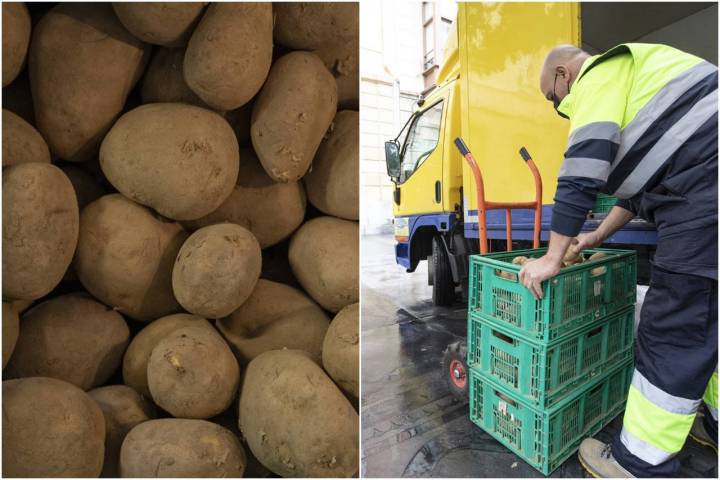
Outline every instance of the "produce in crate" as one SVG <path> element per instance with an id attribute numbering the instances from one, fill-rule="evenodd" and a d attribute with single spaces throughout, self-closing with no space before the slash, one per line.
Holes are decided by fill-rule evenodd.
<path id="1" fill-rule="evenodd" d="M 113 2 L 112 6 L 117 16 L 127 30 L 133 35 L 144 42 L 157 45 L 168 46 L 181 46 L 186 44 L 195 26 L 201 15 L 206 2 Z"/>

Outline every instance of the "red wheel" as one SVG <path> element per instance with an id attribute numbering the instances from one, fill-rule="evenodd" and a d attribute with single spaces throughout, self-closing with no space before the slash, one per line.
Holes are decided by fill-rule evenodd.
<path id="1" fill-rule="evenodd" d="M 449 372 L 451 380 L 456 387 L 460 389 L 465 389 L 467 382 L 467 375 L 463 363 L 457 359 L 453 359 L 450 363 L 449 368 Z"/>
<path id="2" fill-rule="evenodd" d="M 464 342 L 459 341 L 453 343 L 448 346 L 444 353 L 442 364 L 447 386 L 450 392 L 455 396 L 464 401 L 468 400 L 467 399 L 469 383 L 468 378 L 469 373 L 466 361 L 466 346 Z"/>

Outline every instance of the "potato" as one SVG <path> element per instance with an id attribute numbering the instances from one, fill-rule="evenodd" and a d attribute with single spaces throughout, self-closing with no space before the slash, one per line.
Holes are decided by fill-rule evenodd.
<path id="1" fill-rule="evenodd" d="M 337 84 L 318 56 L 308 52 L 292 52 L 280 58 L 273 64 L 266 82 L 254 104 L 251 121 L 251 137 L 253 146 L 264 168 L 270 177 L 279 182 L 290 182 L 299 180 L 307 171 L 322 139 L 331 123 L 337 109 Z"/>
<path id="2" fill-rule="evenodd" d="M 43 302 L 24 314 L 22 318 L 22 329 L 14 352 L 6 371 L 10 377 L 32 377 L 36 376 L 56 378 L 73 384 L 86 391 L 105 383 L 121 364 L 123 354 L 129 342 L 129 328 L 121 315 L 87 296 L 82 294 L 68 294 Z"/>
<path id="3" fill-rule="evenodd" d="M 178 220 L 193 220 L 208 214 L 220 206 L 231 193 L 238 177 L 239 163 L 239 149 L 233 130 L 221 116 L 211 111 L 194 106 L 177 103 L 159 103 L 141 106 L 123 115 L 114 125 L 103 141 L 100 150 L 100 165 L 105 175 L 115 188 L 129 198 L 143 205 L 149 206 L 166 217 Z"/>
<path id="4" fill-rule="evenodd" d="M 3 247 L 2 263 L 3 297 L 7 299 L 35 299 L 46 295 L 59 283 L 72 260 L 78 239 L 79 213 L 74 191 L 71 183 L 65 174 L 55 166 L 44 163 L 24 163 L 3 169 L 2 199 Z"/>
<path id="5" fill-rule="evenodd" d="M 184 74 L 188 85 L 198 96 L 215 109 L 230 110 L 240 107 L 252 99 L 261 88 L 268 74 L 272 60 L 273 36 L 272 4 L 263 2 L 230 2 L 211 4 L 190 39 L 184 59 Z"/>
<path id="6" fill-rule="evenodd" d="M 118 194 L 109 194 L 98 199 L 84 207 L 80 221 L 80 232 L 74 264 L 74 269 L 83 286 L 97 299 L 136 320 L 147 321 L 178 311 L 180 307 L 173 295 L 171 279 L 175 258 L 187 235 L 180 225 L 153 215 L 150 211 Z"/>
<path id="7" fill-rule="evenodd" d="M 133 338 L 124 355 L 122 368 L 123 380 L 125 384 L 133 388 L 139 393 L 145 396 L 150 396 L 147 379 L 147 366 L 152 351 L 160 340 L 176 330 L 189 326 L 199 326 L 212 329 L 209 323 L 201 317 L 183 313 L 179 313 L 160 318 L 152 322 L 144 328 Z"/>
<path id="8" fill-rule="evenodd" d="M 112 6 L 119 20 L 129 32 L 140 40 L 147 43 L 165 46 L 181 46 L 186 44 L 207 2 L 113 2 Z"/>
<path id="9" fill-rule="evenodd" d="M 327 67 L 334 76 L 338 87 L 338 102 L 339 108 L 344 109 L 359 110 L 359 42 L 357 37 L 346 41 L 335 43 L 328 43 L 313 52 L 321 58 Z"/>
<path id="10" fill-rule="evenodd" d="M 196 478 L 219 477 L 235 478 L 242 477 L 245 470 L 246 460 L 245 453 L 237 437 L 225 428 L 204 420 L 180 419 L 158 419 L 141 423 L 131 430 L 123 442 L 120 458 L 120 472 L 122 477 L 153 477 L 166 478 L 179 477 Z"/>
<path id="11" fill-rule="evenodd" d="M 11 303 L 2 302 L 2 368 L 5 368 L 14 351 L 19 334 L 19 319 L 18 312 L 14 309 Z"/>
<path id="12" fill-rule="evenodd" d="M 35 110 L 36 126 L 47 142 L 51 151 L 63 160 L 82 161 L 92 158 L 96 153 L 101 140 L 123 108 L 129 93 L 142 73 L 150 50 L 127 31 L 117 19 L 108 3 L 62 3 L 45 14 L 34 29 L 29 56 L 29 71 Z"/>
<path id="13" fill-rule="evenodd" d="M 104 454 L 105 424 L 102 412 L 95 402 L 83 391 L 71 384 L 57 379 L 39 377 L 3 381 L 2 385 L 3 415 L 2 438 L 2 473 L 4 477 L 96 477 L 101 473 Z"/>
<path id="14" fill-rule="evenodd" d="M 25 163 L 37 162 L 44 163 L 51 163 L 49 150 L 44 140 L 34 127 L 20 117 L 9 110 L 2 109 L 2 167 Z"/>
<path id="15" fill-rule="evenodd" d="M 102 473 L 102 477 L 119 477 L 119 466 L 120 450 L 124 439 L 130 430 L 137 425 L 155 417 L 154 406 L 142 397 L 133 388 L 123 385 L 111 385 L 92 390 L 88 393 L 101 409 L 104 416 L 106 433 L 105 442 L 105 452 Z"/>
<path id="16" fill-rule="evenodd" d="M 318 217 L 305 223 L 293 236 L 289 248 L 289 261 L 295 277 L 314 300 L 327 310 L 337 312 L 345 306 L 358 301 L 358 285 L 359 281 L 358 268 L 359 261 L 358 240 L 359 229 L 357 223 L 330 217 Z"/>
<path id="17" fill-rule="evenodd" d="M 302 224 L 306 209 L 306 197 L 304 188 L 300 182 L 276 183 L 268 176 L 251 149 L 241 149 L 241 155 L 243 162 L 237 183 L 232 193 L 215 211 L 199 219 L 182 223 L 188 228 L 195 229 L 214 224 L 226 222 L 241 225 L 250 230 L 257 239 L 262 249 L 276 244 L 288 237 Z"/>
<path id="18" fill-rule="evenodd" d="M 359 7 L 357 2 L 281 2 L 273 4 L 276 17 L 274 35 L 276 42 L 288 47 L 301 50 L 310 50 L 319 48 L 327 44 L 340 44 L 359 37 Z"/>
<path id="19" fill-rule="evenodd" d="M 317 364 L 304 352 L 293 350 L 276 350 L 263 353 L 250 362 L 244 380 L 239 405 L 239 422 L 241 430 L 255 456 L 268 468 L 280 476 L 293 477 L 350 477 L 358 470 L 358 416 L 350 403 Z"/>
<path id="20" fill-rule="evenodd" d="M 323 339 L 330 323 L 323 310 L 302 292 L 286 285 L 266 280 L 260 278 L 255 289 L 245 303 L 228 317 L 217 321 L 218 328 L 232 348 L 241 364 L 245 364 L 265 351 L 286 348 L 307 351 L 317 363 L 321 362 Z"/>
<path id="21" fill-rule="evenodd" d="M 334 318 L 328 330 L 323 343 L 322 354 L 322 363 L 325 370 L 341 389 L 356 398 L 359 398 L 359 303 L 354 303 L 343 308 Z"/>
<path id="22" fill-rule="evenodd" d="M 23 3 L 19 2 L 3 2 L 2 8 L 2 86 L 4 87 L 10 84 L 19 74 L 24 64 L 30 38 L 31 30 L 31 20 L 27 9 Z"/>
<path id="23" fill-rule="evenodd" d="M 329 134 L 321 143 L 313 162 L 311 171 L 303 178 L 306 188 L 309 201 L 321 211 L 327 214 L 347 219 L 355 220 L 359 218 L 359 117 L 358 112 L 346 110 L 337 113 Z"/>
<path id="24" fill-rule="evenodd" d="M 239 381 L 239 366 L 231 350 L 219 334 L 213 330 L 203 327 L 189 326 L 174 331 L 158 342 L 150 356 L 147 370 L 149 390 L 155 403 L 175 417 L 206 419 L 219 414 L 230 406 L 237 392 Z"/>
<path id="25" fill-rule="evenodd" d="M 191 235 L 179 251 L 172 274 L 172 283 L 175 296 L 184 309 L 194 314 L 209 318 L 218 318 L 228 315 L 240 306 L 251 294 L 259 277 L 261 269 L 261 253 L 260 246 L 251 232 L 239 225 L 224 223 L 202 228 Z"/>
<path id="26" fill-rule="evenodd" d="M 158 48 L 149 64 L 143 79 L 141 93 L 143 103 L 172 102 L 186 103 L 202 107 L 209 108 L 186 84 L 183 74 L 183 63 L 185 55 L 185 48 Z"/>
<path id="27" fill-rule="evenodd" d="M 100 183 L 88 173 L 84 170 L 74 165 L 66 165 L 62 167 L 62 171 L 66 174 L 73 186 L 78 204 L 80 211 L 88 204 L 104 195 L 106 193 Z"/>

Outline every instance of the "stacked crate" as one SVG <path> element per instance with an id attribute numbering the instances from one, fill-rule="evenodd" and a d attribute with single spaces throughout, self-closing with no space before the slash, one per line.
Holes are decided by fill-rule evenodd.
<path id="1" fill-rule="evenodd" d="M 470 412 L 471 420 L 547 476 L 575 451 L 583 439 L 597 432 L 622 410 L 633 370 L 632 353 L 636 280 L 636 258 L 634 250 L 594 249 L 583 252 L 585 258 L 598 251 L 606 254 L 603 258 L 564 268 L 559 275 L 544 283 L 543 299 L 537 300 L 517 281 L 521 266 L 510 263 L 515 256 L 540 257 L 545 253 L 545 248 L 471 256 L 470 269 L 470 293 L 468 315 L 468 365 L 470 369 Z"/>

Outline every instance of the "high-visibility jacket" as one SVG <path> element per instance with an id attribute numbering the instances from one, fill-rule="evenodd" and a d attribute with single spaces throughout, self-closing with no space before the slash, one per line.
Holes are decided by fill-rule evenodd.
<path id="1" fill-rule="evenodd" d="M 700 58 L 668 46 L 657 44 L 628 43 L 619 45 L 603 54 L 587 58 L 569 92 L 557 108 L 569 117 L 571 125 L 565 158 L 560 170 L 551 227 L 553 231 L 568 236 L 577 236 L 599 191 L 620 198 L 619 205 L 629 209 L 625 201 L 658 187 L 674 154 L 695 135 L 717 135 L 717 127 L 711 128 L 710 122 L 717 122 L 717 67 Z"/>

